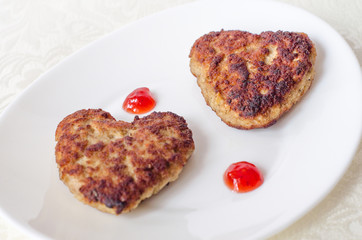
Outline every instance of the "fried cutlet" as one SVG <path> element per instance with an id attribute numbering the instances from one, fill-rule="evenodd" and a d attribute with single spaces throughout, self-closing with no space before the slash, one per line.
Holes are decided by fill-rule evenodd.
<path id="1" fill-rule="evenodd" d="M 275 32 L 267 31 L 260 34 L 254 34 L 243 31 L 223 31 L 211 32 L 197 39 L 193 45 L 189 56 L 191 72 L 197 77 L 197 81 L 206 102 L 227 125 L 242 129 L 250 129 L 267 127 L 273 124 L 296 104 L 309 89 L 314 78 L 314 67 L 316 55 L 316 50 L 313 43 L 305 33 L 279 31 Z"/>
<path id="2" fill-rule="evenodd" d="M 60 178 L 75 196 L 79 200 L 102 211 L 114 214 L 126 213 L 137 207 L 141 201 L 155 194 L 168 183 L 176 180 L 194 150 L 194 144 L 191 131 L 188 127 L 184 118 L 170 112 L 154 112 L 142 118 L 136 117 L 132 123 L 115 120 L 109 113 L 99 109 L 91 109 L 87 110 L 81 110 L 67 116 L 60 122 L 56 130 L 55 138 L 57 142 L 55 152 Z"/>

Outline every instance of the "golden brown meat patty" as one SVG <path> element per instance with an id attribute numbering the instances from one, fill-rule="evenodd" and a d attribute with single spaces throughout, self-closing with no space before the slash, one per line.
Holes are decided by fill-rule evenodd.
<path id="1" fill-rule="evenodd" d="M 223 31 L 217 32 L 211 32 L 197 39 L 192 47 L 190 54 L 190 65 L 191 71 L 197 78 L 197 82 L 207 103 L 225 123 L 230 126 L 242 129 L 249 129 L 267 127 L 273 124 L 286 112 L 301 99 L 310 87 L 314 77 L 314 67 L 316 52 L 314 45 L 305 33 L 285 32 L 281 31 L 273 32 L 269 31 L 256 34 L 243 31 Z"/>
<path id="2" fill-rule="evenodd" d="M 102 211 L 114 214 L 125 213 L 137 207 L 141 201 L 158 192 L 168 183 L 177 179 L 179 174 L 194 150 L 194 144 L 191 131 L 182 117 L 170 112 L 154 112 L 143 118 L 136 117 L 132 123 L 117 121 L 107 112 L 100 109 L 79 110 L 64 118 L 57 127 L 55 138 L 57 142 L 55 152 L 61 180 L 66 184 L 77 199 Z"/>

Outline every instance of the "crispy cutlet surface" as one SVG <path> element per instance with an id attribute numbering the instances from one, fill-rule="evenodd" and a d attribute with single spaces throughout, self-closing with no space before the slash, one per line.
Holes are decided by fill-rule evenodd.
<path id="1" fill-rule="evenodd" d="M 194 150 L 194 144 L 191 131 L 182 117 L 170 112 L 154 112 L 143 118 L 135 117 L 134 121 L 130 123 L 116 120 L 107 112 L 100 109 L 87 109 L 78 111 L 65 117 L 58 125 L 55 138 L 57 142 L 55 154 L 61 180 L 66 184 L 77 199 L 102 211 L 114 214 L 125 213 L 137 207 L 141 201 L 155 194 L 168 183 L 176 179 Z"/>
<path id="2" fill-rule="evenodd" d="M 211 32 L 197 39 L 192 47 L 190 54 L 190 64 L 191 72 L 197 77 L 197 81 L 206 102 L 227 125 L 242 129 L 249 129 L 267 127 L 275 123 L 283 114 L 291 109 L 302 97 L 310 87 L 314 78 L 314 67 L 316 55 L 316 51 L 313 43 L 305 33 L 285 32 L 281 31 L 273 32 L 269 31 L 256 34 L 243 31 L 223 31 Z"/>

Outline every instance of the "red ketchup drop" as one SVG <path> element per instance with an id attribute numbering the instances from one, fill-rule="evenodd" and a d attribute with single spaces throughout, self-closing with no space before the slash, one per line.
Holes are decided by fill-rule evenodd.
<path id="1" fill-rule="evenodd" d="M 155 107 L 156 103 L 156 102 L 152 96 L 150 90 L 146 87 L 142 87 L 136 89 L 127 96 L 123 104 L 123 109 L 129 113 L 136 114 L 141 114 L 146 113 L 150 111 Z"/>
<path id="2" fill-rule="evenodd" d="M 232 190 L 239 193 L 252 191 L 260 186 L 264 182 L 263 176 L 260 171 L 255 165 L 244 161 L 231 164 L 227 169 L 224 174 L 224 181 L 227 186 Z"/>

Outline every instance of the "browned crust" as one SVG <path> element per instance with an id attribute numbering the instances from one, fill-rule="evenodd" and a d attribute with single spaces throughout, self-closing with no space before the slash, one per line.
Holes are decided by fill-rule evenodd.
<path id="1" fill-rule="evenodd" d="M 271 126 L 301 98 L 309 88 L 314 78 L 314 65 L 316 54 L 315 48 L 312 42 L 305 33 L 285 32 L 281 31 L 273 32 L 269 31 L 256 34 L 243 31 L 223 31 L 217 32 L 212 32 L 197 39 L 192 47 L 190 54 L 190 64 L 192 73 L 198 78 L 198 82 L 207 103 L 225 122 L 231 126 L 244 129 L 248 129 Z"/>
<path id="2" fill-rule="evenodd" d="M 143 118 L 136 117 L 132 123 L 117 121 L 108 113 L 98 108 L 78 111 L 66 117 L 58 125 L 55 138 L 57 142 L 56 149 L 56 161 L 58 165 L 61 180 L 68 186 L 73 194 L 81 201 L 103 211 L 115 214 L 127 212 L 138 206 L 141 201 L 157 192 L 169 182 L 175 180 L 178 176 L 194 149 L 194 144 L 191 131 L 182 117 L 170 112 L 154 112 Z"/>

